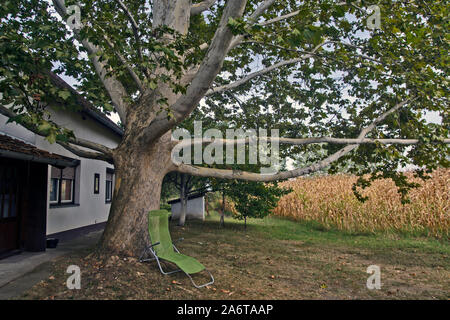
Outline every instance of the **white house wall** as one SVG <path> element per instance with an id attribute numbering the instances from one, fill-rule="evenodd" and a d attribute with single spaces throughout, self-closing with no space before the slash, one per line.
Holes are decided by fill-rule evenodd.
<path id="1" fill-rule="evenodd" d="M 0 114 L 0 132 L 4 133 L 10 136 L 18 138 L 28 143 L 35 145 L 36 143 L 36 135 L 30 131 L 27 130 L 22 127 L 12 123 L 7 124 L 8 118 L 3 115 Z"/>
<path id="2" fill-rule="evenodd" d="M 79 193 L 75 197 L 77 205 L 72 205 L 57 207 L 53 207 L 49 206 L 47 210 L 47 234 L 51 234 L 98 223 L 107 221 L 111 203 L 105 203 L 105 194 L 106 184 L 105 180 L 106 174 L 106 168 L 113 166 L 95 160 L 83 159 L 77 169 L 76 180 L 80 185 L 75 187 L 75 193 Z M 94 194 L 94 173 L 100 173 L 100 189 L 98 194 Z M 49 179 L 48 183 L 50 183 L 50 165 L 49 168 Z M 50 195 L 48 189 L 48 200 Z"/>
<path id="3" fill-rule="evenodd" d="M 75 196 L 75 205 L 71 205 L 55 207 L 49 206 L 49 187 L 47 196 L 47 234 L 51 234 L 106 221 L 108 217 L 110 207 L 110 203 L 105 203 L 106 175 L 106 168 L 114 168 L 111 164 L 103 161 L 80 158 L 57 144 L 51 144 L 43 138 L 14 123 L 6 124 L 7 118 L 0 114 L 0 131 L 33 144 L 38 148 L 61 155 L 80 160 L 80 165 L 77 169 L 76 173 Z M 120 142 L 120 137 L 107 128 L 87 116 L 83 118 L 81 114 L 59 110 L 53 110 L 52 115 L 52 120 L 62 126 L 73 130 L 76 136 L 114 148 Z M 94 194 L 94 173 L 100 174 L 100 189 L 98 194 Z M 50 186 L 51 173 L 49 165 L 48 186 Z"/>

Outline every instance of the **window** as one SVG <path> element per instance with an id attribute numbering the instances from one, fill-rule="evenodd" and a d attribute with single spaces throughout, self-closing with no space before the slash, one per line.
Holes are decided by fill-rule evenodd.
<path id="1" fill-rule="evenodd" d="M 94 175 L 94 194 L 99 194 L 100 190 L 99 187 L 100 189 L 100 174 L 96 173 Z"/>
<path id="2" fill-rule="evenodd" d="M 50 189 L 50 203 L 58 203 L 59 199 L 59 179 L 57 178 L 51 178 Z"/>
<path id="3" fill-rule="evenodd" d="M 106 179 L 105 198 L 105 202 L 111 202 L 112 200 L 113 182 L 113 178 L 114 170 L 109 168 L 107 168 L 106 171 Z"/>
<path id="4" fill-rule="evenodd" d="M 74 204 L 74 195 L 75 177 L 76 167 L 68 167 L 63 169 L 52 167 L 51 170 L 50 195 L 50 204 L 54 205 L 67 204 Z"/>
<path id="5" fill-rule="evenodd" d="M 61 202 L 67 203 L 68 202 L 72 202 L 73 200 L 73 181 L 75 180 L 69 179 L 62 179 L 61 182 Z"/>

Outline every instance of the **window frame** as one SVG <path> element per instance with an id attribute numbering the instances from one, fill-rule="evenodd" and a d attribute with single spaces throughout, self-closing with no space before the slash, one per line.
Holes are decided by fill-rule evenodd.
<path id="1" fill-rule="evenodd" d="M 112 202 L 113 192 L 114 171 L 114 169 L 108 168 L 107 168 L 106 167 L 105 182 L 105 203 L 110 203 Z M 111 179 L 109 181 L 108 177 L 108 173 L 109 174 L 111 175 Z M 109 191 L 109 199 L 108 196 L 108 189 Z M 110 186 L 108 187 L 108 181 Z"/>
<path id="2" fill-rule="evenodd" d="M 74 201 L 74 179 L 60 179 L 61 190 L 62 192 L 62 186 L 63 180 L 67 180 L 71 181 L 71 194 L 70 192 L 71 199 L 69 200 L 62 200 L 61 193 L 60 191 L 59 195 L 61 200 L 60 201 L 61 204 L 65 204 L 72 203 L 73 205 Z"/>
<path id="3" fill-rule="evenodd" d="M 100 174 L 98 173 L 94 173 L 94 194 L 100 194 Z"/>
<path id="4" fill-rule="evenodd" d="M 59 196 L 60 179 L 58 178 L 50 178 L 50 183 L 52 187 L 53 183 L 53 180 L 56 180 L 56 200 L 51 200 L 51 191 L 50 193 L 49 202 L 51 205 L 54 204 L 58 204 L 59 202 L 60 197 Z"/>
<path id="5" fill-rule="evenodd" d="M 105 202 L 108 203 L 112 202 L 112 180 L 105 180 Z M 109 189 L 108 186 L 108 181 L 109 183 Z M 109 193 L 109 199 L 108 196 L 108 191 Z"/>
<path id="6" fill-rule="evenodd" d="M 75 205 L 75 191 L 76 179 L 77 167 L 72 167 L 74 170 L 73 179 L 69 179 L 65 178 L 63 179 L 63 171 L 65 168 L 61 169 L 56 167 L 53 167 L 60 171 L 59 172 L 59 178 L 49 178 L 52 179 L 50 180 L 55 179 L 59 182 L 57 182 L 57 201 L 51 201 L 49 195 L 49 203 L 50 207 L 54 207 L 67 206 Z M 71 199 L 69 200 L 62 200 L 61 194 L 62 188 L 62 180 L 69 180 L 71 181 Z"/>

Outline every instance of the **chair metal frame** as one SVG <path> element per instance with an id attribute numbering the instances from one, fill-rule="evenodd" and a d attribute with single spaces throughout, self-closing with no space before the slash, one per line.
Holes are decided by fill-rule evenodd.
<path id="1" fill-rule="evenodd" d="M 163 269 L 160 262 L 160 258 L 158 257 L 156 251 L 152 248 L 155 246 L 160 244 L 160 242 L 156 242 L 156 243 L 148 245 L 146 245 L 144 249 L 139 258 L 139 262 L 146 262 L 156 260 L 157 263 L 160 270 L 162 274 L 167 275 L 182 271 L 188 276 L 192 283 L 196 288 L 201 288 L 214 283 L 214 278 L 212 274 L 205 268 L 204 270 L 208 273 L 211 278 L 211 281 L 204 284 L 198 285 L 195 283 L 190 274 L 189 274 L 181 269 L 166 272 Z M 181 253 L 175 245 L 173 241 L 172 244 L 173 247 L 176 252 L 181 254 Z M 150 254 L 154 257 L 152 258 L 144 258 L 147 253 L 152 253 Z M 175 241 L 176 242 L 181 241 L 185 238 L 181 238 Z"/>

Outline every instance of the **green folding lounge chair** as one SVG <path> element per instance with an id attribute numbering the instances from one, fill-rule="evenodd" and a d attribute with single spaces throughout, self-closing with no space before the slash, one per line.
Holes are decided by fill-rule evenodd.
<path id="1" fill-rule="evenodd" d="M 181 254 L 172 241 L 169 231 L 168 222 L 169 212 L 165 210 L 154 210 L 149 212 L 149 231 L 151 243 L 149 246 L 146 246 L 140 257 L 139 261 L 142 262 L 156 260 L 160 270 L 165 275 L 177 272 L 182 271 L 188 276 L 195 287 L 200 288 L 214 283 L 214 279 L 211 273 L 199 262 L 194 258 Z M 197 285 L 192 278 L 191 275 L 202 271 L 204 270 L 211 276 L 211 281 L 201 285 Z M 160 259 L 168 261 L 177 265 L 179 269 L 169 272 L 165 272 L 161 266 Z M 150 253 L 153 258 L 147 258 Z M 182 238 L 177 241 L 184 240 Z"/>

